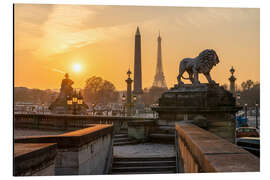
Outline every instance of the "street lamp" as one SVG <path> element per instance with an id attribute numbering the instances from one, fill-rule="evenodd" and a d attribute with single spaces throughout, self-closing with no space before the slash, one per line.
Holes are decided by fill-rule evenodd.
<path id="1" fill-rule="evenodd" d="M 133 95 L 133 102 L 136 102 L 136 97 L 137 99 L 136 95 Z"/>
<path id="2" fill-rule="evenodd" d="M 247 120 L 247 104 L 243 105 L 245 106 L 245 116 Z"/>
<path id="3" fill-rule="evenodd" d="M 123 112 L 124 117 L 125 115 L 125 104 L 126 98 L 124 94 L 122 96 L 122 100 Z"/>
<path id="4" fill-rule="evenodd" d="M 72 98 L 69 96 L 67 96 L 67 103 L 68 105 L 72 105 Z"/>
<path id="5" fill-rule="evenodd" d="M 240 92 L 238 92 L 236 96 L 236 104 L 239 105 L 240 105 L 240 100 L 241 96 L 240 98 Z"/>
<path id="6" fill-rule="evenodd" d="M 76 92 L 76 91 L 75 89 L 72 96 L 67 96 L 67 103 L 70 107 L 72 104 L 73 109 L 73 113 L 72 114 L 76 115 L 77 113 L 77 109 L 78 107 L 77 108 L 77 104 L 80 105 L 84 104 L 83 103 L 83 99 L 80 90 L 78 95 Z"/>
<path id="7" fill-rule="evenodd" d="M 256 122 L 255 120 L 256 124 L 256 128 L 258 129 L 258 104 L 256 102 L 255 106 L 256 110 L 255 108 L 256 114 Z"/>
<path id="8" fill-rule="evenodd" d="M 79 91 L 78 99 L 77 100 L 77 104 L 82 105 L 83 103 L 83 97 L 82 99 L 81 91 Z"/>
<path id="9" fill-rule="evenodd" d="M 136 114 L 136 108 L 134 107 L 136 103 L 137 98 L 136 95 L 133 95 L 133 98 L 131 103 L 132 103 L 133 108 L 131 109 L 133 109 L 133 113 Z"/>
<path id="10" fill-rule="evenodd" d="M 92 106 L 92 112 L 94 116 L 95 114 L 95 108 L 96 104 L 93 103 Z"/>
<path id="11" fill-rule="evenodd" d="M 124 94 L 123 94 L 122 98 L 122 102 L 125 102 L 126 100 L 126 98 Z"/>
<path id="12" fill-rule="evenodd" d="M 42 103 L 42 109 L 44 115 L 44 103 Z"/>

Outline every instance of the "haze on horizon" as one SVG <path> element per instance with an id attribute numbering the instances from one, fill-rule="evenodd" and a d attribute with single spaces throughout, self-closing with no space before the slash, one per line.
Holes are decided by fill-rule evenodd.
<path id="1" fill-rule="evenodd" d="M 159 30 L 162 38 L 162 53 L 163 69 L 168 87 L 172 87 L 177 81 L 179 62 L 186 57 L 195 57 L 203 50 L 208 48 L 215 49 L 219 56 L 220 62 L 211 72 L 213 79 L 220 84 L 229 84 L 230 68 L 234 66 L 237 85 L 246 80 L 260 81 L 260 10 L 252 8 L 206 8 L 184 7 L 161 7 L 117 6 L 70 5 L 15 4 L 14 11 L 14 87 L 22 86 L 30 88 L 49 89 L 58 89 L 66 71 L 74 82 L 73 87 L 80 88 L 84 87 L 86 79 L 91 76 L 99 76 L 112 82 L 118 90 L 126 89 L 125 79 L 127 78 L 126 73 L 129 67 L 133 74 L 134 56 L 134 37 L 137 25 L 139 26 L 142 40 L 142 82 L 143 88 L 151 87 L 154 79 L 157 57 L 157 39 Z M 80 71 L 73 71 L 72 67 L 80 65 Z M 201 82 L 206 82 L 203 76 L 200 77 Z"/>

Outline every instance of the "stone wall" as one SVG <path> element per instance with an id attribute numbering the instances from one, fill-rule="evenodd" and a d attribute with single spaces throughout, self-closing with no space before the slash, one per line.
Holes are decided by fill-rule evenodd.
<path id="1" fill-rule="evenodd" d="M 15 139 L 15 143 L 21 144 L 23 143 L 28 144 L 39 143 L 37 144 L 46 143 L 57 143 L 57 152 L 54 171 L 55 175 L 73 175 L 106 174 L 110 171 L 110 167 L 112 163 L 112 158 L 113 152 L 112 145 L 113 125 L 95 125 L 95 126 L 82 129 L 63 134 L 58 135 L 44 136 L 21 138 Z M 39 175 L 49 175 L 47 174 L 41 174 Z"/>
<path id="2" fill-rule="evenodd" d="M 188 124 L 184 124 L 176 123 L 176 145 L 178 164 L 178 172 L 194 173 L 201 172 L 253 172 L 260 171 L 260 161 L 257 157 L 245 150 L 233 144 L 228 141 L 217 136 L 210 132 L 200 128 L 194 125 Z"/>

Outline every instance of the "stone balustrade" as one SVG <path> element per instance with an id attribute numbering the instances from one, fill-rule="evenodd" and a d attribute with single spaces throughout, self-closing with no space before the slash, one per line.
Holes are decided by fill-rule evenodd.
<path id="1" fill-rule="evenodd" d="M 249 172 L 260 171 L 260 160 L 255 156 L 247 151 L 228 141 L 217 136 L 210 132 L 191 124 L 184 124 L 176 123 L 176 142 L 177 162 L 178 172 L 196 173 L 199 172 Z"/>
<path id="2" fill-rule="evenodd" d="M 90 124 L 113 124 L 114 130 L 115 134 L 116 133 L 122 128 L 127 128 L 127 122 L 130 121 L 138 120 L 147 119 L 151 120 L 153 118 L 126 117 L 128 116 L 101 116 L 79 115 L 71 115 L 49 114 L 14 114 L 14 124 L 15 128 L 32 128 L 47 129 L 64 130 L 72 128 L 76 129 L 77 128 L 81 128 L 86 127 Z"/>
<path id="3" fill-rule="evenodd" d="M 58 135 L 45 136 L 41 136 L 18 138 L 14 140 L 15 145 L 14 148 L 15 155 L 14 162 L 15 164 L 14 175 L 78 175 L 101 174 L 106 174 L 109 172 L 112 161 L 113 150 L 112 147 L 113 125 L 94 125 L 94 126 Z M 45 166 L 48 159 L 50 160 L 49 165 Z M 56 154 L 54 161 L 51 154 Z M 56 148 L 57 145 L 57 150 L 54 149 L 54 153 L 52 148 Z M 27 153 L 19 153 L 23 151 Z M 47 167 L 42 169 L 39 167 Z"/>

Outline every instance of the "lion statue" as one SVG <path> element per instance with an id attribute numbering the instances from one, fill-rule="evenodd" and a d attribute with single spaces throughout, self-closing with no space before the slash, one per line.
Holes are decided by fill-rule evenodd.
<path id="1" fill-rule="evenodd" d="M 180 63 L 179 70 L 179 74 L 177 78 L 178 82 L 178 86 L 180 86 L 184 84 L 181 80 L 181 78 L 185 79 L 189 79 L 192 83 L 194 85 L 196 85 L 200 84 L 198 77 L 199 73 L 203 73 L 207 79 L 210 85 L 211 84 L 216 84 L 214 80 L 213 81 L 210 75 L 210 72 L 213 67 L 214 66 L 219 63 L 219 59 L 214 49 L 207 49 L 203 51 L 196 57 L 194 58 L 184 58 Z M 183 77 L 183 73 L 186 72 L 190 75 L 189 76 L 188 78 Z"/>

